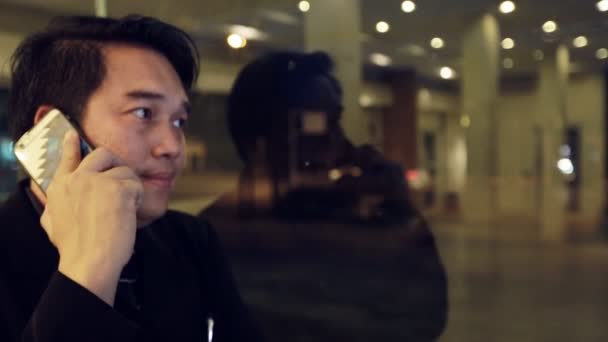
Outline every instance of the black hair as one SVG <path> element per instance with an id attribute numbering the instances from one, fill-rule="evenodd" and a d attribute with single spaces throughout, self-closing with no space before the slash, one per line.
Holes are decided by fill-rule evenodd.
<path id="1" fill-rule="evenodd" d="M 180 29 L 156 19 L 135 15 L 130 15 L 120 19 L 116 19 L 85 16 L 58 17 L 53 19 L 45 30 L 31 35 L 21 43 L 11 58 L 11 85 L 8 104 L 10 132 L 15 141 L 32 126 L 35 114 L 40 105 L 50 105 L 76 118 L 81 115 L 92 93 L 101 85 L 106 73 L 103 49 L 106 44 L 121 43 L 137 45 L 153 50 L 165 56 L 176 71 L 185 90 L 189 90 L 196 80 L 199 70 L 199 55 L 194 42 L 190 36 Z"/>
<path id="2" fill-rule="evenodd" d="M 273 121 L 300 105 L 301 92 L 307 83 L 312 79 L 319 76 L 327 78 L 336 92 L 341 96 L 343 92 L 338 82 L 332 75 L 333 63 L 330 57 L 324 52 L 305 53 L 288 51 L 281 51 L 268 54 L 257 59 L 245 66 L 238 75 L 229 96 L 227 105 L 228 127 L 234 143 L 241 158 L 244 162 L 248 161 L 248 147 L 254 146 L 258 137 L 266 136 Z"/>

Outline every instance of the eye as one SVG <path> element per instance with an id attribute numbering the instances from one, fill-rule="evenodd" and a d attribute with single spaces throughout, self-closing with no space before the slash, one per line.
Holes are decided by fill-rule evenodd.
<path id="1" fill-rule="evenodd" d="M 140 119 L 146 120 L 151 118 L 152 114 L 150 109 L 148 108 L 138 108 L 132 111 L 133 114 Z"/>
<path id="2" fill-rule="evenodd" d="M 186 123 L 187 120 L 183 118 L 181 118 L 173 121 L 173 125 L 177 128 L 183 128 Z"/>

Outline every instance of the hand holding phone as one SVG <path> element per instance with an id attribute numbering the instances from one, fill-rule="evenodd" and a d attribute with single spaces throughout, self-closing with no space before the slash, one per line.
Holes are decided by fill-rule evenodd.
<path id="1" fill-rule="evenodd" d="M 55 108 L 47 113 L 35 126 L 21 137 L 15 144 L 15 155 L 30 177 L 44 193 L 47 202 L 40 223 L 60 254 L 59 271 L 86 288 L 108 303 L 112 305 L 120 272 L 132 255 L 136 229 L 136 212 L 143 195 L 143 187 L 138 176 L 117 157 L 105 148 L 92 149 L 82 136 L 77 133 L 79 126 L 76 122 Z"/>
<path id="2" fill-rule="evenodd" d="M 97 148 L 81 161 L 79 139 L 73 131 L 66 135 L 63 145 L 63 152 L 52 180 L 47 190 L 47 203 L 41 219 L 41 223 L 51 241 L 57 248 L 60 256 L 59 271 L 91 291 L 109 304 L 113 303 L 120 272 L 132 255 L 136 230 L 136 211 L 143 194 L 143 187 L 137 175 L 116 156 L 105 148 Z"/>

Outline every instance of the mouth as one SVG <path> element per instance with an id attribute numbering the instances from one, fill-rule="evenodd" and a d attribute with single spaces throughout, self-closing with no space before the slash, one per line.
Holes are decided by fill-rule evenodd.
<path id="1" fill-rule="evenodd" d="M 145 186 L 147 185 L 166 191 L 170 190 L 173 186 L 174 181 L 176 176 L 174 172 L 152 172 L 150 173 L 143 173 L 140 177 Z"/>

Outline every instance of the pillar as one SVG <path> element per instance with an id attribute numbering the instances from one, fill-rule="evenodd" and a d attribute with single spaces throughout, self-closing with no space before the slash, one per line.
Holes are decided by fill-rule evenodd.
<path id="1" fill-rule="evenodd" d="M 480 221 L 487 222 L 496 216 L 496 183 L 498 158 L 497 153 L 497 140 L 496 108 L 499 80 L 499 43 L 500 35 L 498 22 L 492 15 L 487 14 L 474 21 L 465 33 L 462 46 L 463 58 L 461 82 L 462 86 L 462 114 L 470 117 L 470 124 L 466 131 L 467 163 L 467 177 L 463 201 L 465 218 L 470 221 Z"/>
<path id="2" fill-rule="evenodd" d="M 369 143 L 368 122 L 360 107 L 359 100 L 361 89 L 362 67 L 360 34 L 361 18 L 360 9 L 361 5 L 359 0 L 325 0 L 312 3 L 309 11 L 305 13 L 305 35 L 306 49 L 311 52 L 320 50 L 328 53 L 333 59 L 336 65 L 335 74 L 340 82 L 344 92 L 343 103 L 345 108 L 342 120 L 342 125 L 348 137 L 356 144 Z"/>
<path id="3" fill-rule="evenodd" d="M 543 240 L 559 241 L 565 237 L 566 230 L 565 217 L 567 194 L 567 189 L 565 179 L 559 172 L 556 166 L 559 157 L 559 148 L 564 142 L 564 135 L 567 124 L 567 106 L 569 62 L 569 51 L 563 44 L 553 48 L 551 52 L 546 54 L 539 67 L 539 78 L 537 96 L 536 120 L 541 144 L 539 160 L 540 164 L 539 181 L 537 185 L 538 200 L 538 215 L 540 226 L 540 235 Z"/>
<path id="4" fill-rule="evenodd" d="M 384 137 L 384 153 L 386 157 L 400 164 L 406 170 L 416 169 L 418 165 L 417 150 L 417 100 L 418 90 L 415 71 L 406 71 L 393 74 L 390 83 L 394 101 L 385 113 L 383 129 Z"/>

